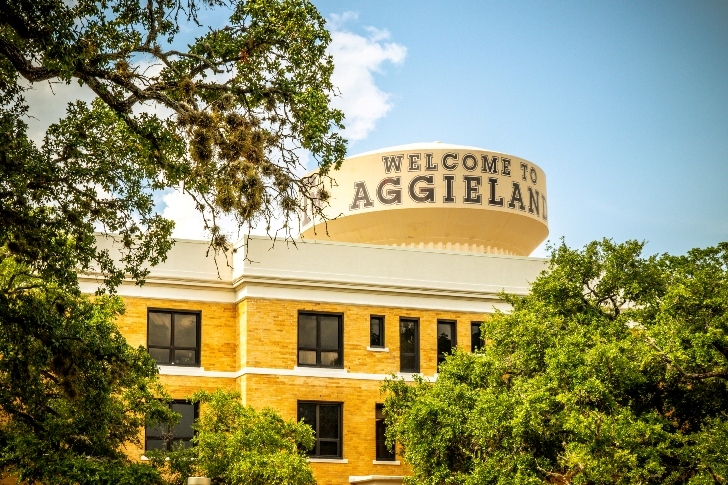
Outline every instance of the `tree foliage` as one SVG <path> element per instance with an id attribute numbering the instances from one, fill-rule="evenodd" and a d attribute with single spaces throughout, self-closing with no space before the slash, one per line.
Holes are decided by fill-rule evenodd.
<path id="1" fill-rule="evenodd" d="M 201 414 L 193 426 L 195 433 L 192 447 L 167 453 L 161 452 L 149 453 L 157 466 L 166 468 L 169 481 L 174 485 L 184 485 L 188 476 L 207 476 L 215 483 L 230 485 L 315 485 L 315 481 L 305 452 L 315 444 L 313 430 L 306 424 L 286 421 L 270 408 L 258 411 L 241 403 L 240 394 L 218 390 L 214 392 L 199 391 L 190 400 L 202 404 Z"/>
<path id="2" fill-rule="evenodd" d="M 232 216 L 240 224 L 269 223 L 276 214 L 283 217 L 286 236 L 305 207 L 319 212 L 323 179 L 302 177 L 301 149 L 317 160 L 323 176 L 341 163 L 346 143 L 337 133 L 343 114 L 330 108 L 332 62 L 326 51 L 330 38 L 323 19 L 308 0 L 0 0 L 0 347 L 0 469 L 34 483 L 156 483 L 160 478 L 153 468 L 127 461 L 123 444 L 135 440 L 141 425 L 173 419 L 168 410 L 152 396 L 165 398 L 156 378 L 157 369 L 144 349 L 130 348 L 113 323 L 123 309 L 119 300 L 107 297 L 89 298 L 81 294 L 78 273 L 103 273 L 106 285 L 98 294 L 113 293 L 126 277 L 142 284 L 150 266 L 162 262 L 171 246 L 173 223 L 156 214 L 154 197 L 175 186 L 191 195 L 204 216 L 213 251 L 228 249 L 230 240 L 218 224 L 221 214 Z M 49 127 L 41 143 L 29 139 L 26 118 L 30 112 L 42 115 L 43 106 L 29 110 L 26 91 L 39 83 L 77 83 L 95 95 L 93 102 L 70 101 L 64 118 Z M 198 23 L 198 12 L 209 7 L 229 17 L 226 26 L 208 29 Z M 96 231 L 112 234 L 118 255 L 97 246 Z M 201 32 L 184 48 L 178 35 L 183 28 Z"/>
<path id="3" fill-rule="evenodd" d="M 104 270 L 114 288 L 126 273 L 142 280 L 147 263 L 156 264 L 169 249 L 172 224 L 154 212 L 154 192 L 177 186 L 193 197 L 204 216 L 213 249 L 227 249 L 228 239 L 217 223 L 221 213 L 233 216 L 239 224 L 269 223 L 276 214 L 284 218 L 286 235 L 304 208 L 319 209 L 309 202 L 322 198 L 322 178 L 301 177 L 300 150 L 307 150 L 318 161 L 322 174 L 339 165 L 345 153 L 345 142 L 334 130 L 341 127 L 342 113 L 330 108 L 332 62 L 326 51 L 330 38 L 323 19 L 308 0 L 167 0 L 77 0 L 0 0 L 0 245 L 7 245 L 14 255 L 37 270 L 73 282 L 77 270 Z M 95 93 L 95 102 L 70 102 L 65 118 L 50 127 L 40 147 L 28 139 L 24 120 L 28 107 L 23 94 L 29 84 L 48 82 L 77 82 Z M 199 9 L 214 7 L 229 15 L 228 26 L 206 30 L 183 50 L 174 41 L 183 23 L 195 27 Z M 122 262 L 115 266 L 109 254 L 97 250 L 92 232 L 97 228 L 119 235 Z"/>
<path id="4" fill-rule="evenodd" d="M 159 474 L 148 466 L 130 462 L 123 451 L 126 444 L 139 442 L 139 429 L 150 420 L 172 420 L 168 407 L 159 400 L 165 394 L 158 380 L 156 366 L 144 348 L 131 348 L 119 333 L 113 320 L 124 310 L 118 297 L 100 297 L 94 300 L 71 293 L 56 285 L 44 282 L 25 267 L 6 257 L 0 261 L 0 405 L 2 416 L 0 423 L 0 470 L 29 483 L 80 484 L 128 484 L 157 483 Z"/>
<path id="5" fill-rule="evenodd" d="M 412 464 L 415 474 L 410 483 L 487 484 L 722 484 L 728 481 L 728 242 L 709 249 L 696 249 L 683 256 L 642 256 L 643 244 L 631 241 L 619 245 L 605 239 L 575 251 L 563 245 L 553 249 L 550 266 L 533 284 L 528 297 L 506 296 L 514 311 L 497 314 L 483 324 L 484 350 L 474 354 L 458 351 L 442 365 L 436 383 L 421 381 L 410 387 L 400 380 L 387 381 L 385 408 L 390 426 L 389 436 L 403 445 L 405 460 Z"/>

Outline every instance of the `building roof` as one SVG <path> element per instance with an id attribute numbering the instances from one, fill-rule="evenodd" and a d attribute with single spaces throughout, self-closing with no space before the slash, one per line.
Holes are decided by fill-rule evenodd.
<path id="1" fill-rule="evenodd" d="M 245 298 L 264 298 L 446 310 L 489 313 L 496 309 L 507 310 L 508 306 L 497 296 L 502 291 L 522 295 L 528 293 L 529 285 L 547 265 L 547 260 L 539 258 L 459 252 L 308 240 L 276 241 L 260 236 L 249 236 L 230 254 L 207 257 L 208 243 L 204 241 L 178 241 L 169 253 L 166 261 L 151 270 L 145 285 L 139 288 L 130 281 L 119 287 L 119 295 L 170 299 L 214 301 L 235 303 Z M 92 294 L 100 282 L 97 275 L 81 276 L 83 290 Z M 113 250 L 113 239 L 99 236 L 99 245 Z"/>

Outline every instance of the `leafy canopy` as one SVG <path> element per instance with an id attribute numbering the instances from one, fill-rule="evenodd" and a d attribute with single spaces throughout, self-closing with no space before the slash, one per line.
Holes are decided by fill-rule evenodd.
<path id="1" fill-rule="evenodd" d="M 229 485 L 315 485 L 315 481 L 305 452 L 314 446 L 314 432 L 307 424 L 285 421 L 272 409 L 257 410 L 242 404 L 240 394 L 218 390 L 214 392 L 201 391 L 194 394 L 190 401 L 202 404 L 201 417 L 194 423 L 195 435 L 192 447 L 167 453 L 162 452 L 148 453 L 157 466 L 166 468 L 170 483 L 176 485 L 185 485 L 187 476 L 205 476 L 213 479 L 213 483 L 223 483 Z"/>
<path id="2" fill-rule="evenodd" d="M 605 239 L 574 251 L 563 244 L 553 249 L 549 268 L 535 281 L 527 297 L 506 296 L 513 307 L 511 314 L 498 313 L 483 323 L 484 349 L 474 354 L 458 351 L 441 366 L 436 383 L 421 381 L 410 387 L 398 379 L 385 383 L 389 438 L 402 444 L 405 460 L 413 465 L 414 476 L 409 483 L 442 484 L 720 484 L 728 482 L 728 242 L 709 249 L 695 249 L 683 256 L 642 256 L 643 244 L 631 240 L 621 245 Z"/>
<path id="3" fill-rule="evenodd" d="M 269 223 L 275 215 L 281 216 L 287 236 L 305 207 L 319 212 L 320 205 L 310 201 L 326 198 L 321 177 L 302 177 L 301 150 L 307 150 L 318 162 L 322 175 L 342 162 L 346 143 L 334 130 L 342 127 L 343 114 L 328 105 L 334 90 L 330 80 L 334 65 L 326 52 L 330 37 L 322 17 L 308 0 L 108 0 L 0 0 L 0 244 L 38 271 L 73 284 L 77 270 L 103 270 L 113 289 L 126 273 L 141 281 L 146 273 L 146 264 L 157 264 L 169 250 L 172 224 L 154 212 L 154 193 L 177 186 L 192 196 L 204 215 L 213 250 L 227 249 L 229 240 L 218 224 L 221 213 L 234 217 L 238 224 Z M 70 102 L 65 118 L 49 128 L 40 147 L 28 139 L 24 117 L 29 110 L 23 94 L 29 84 L 51 82 L 77 82 L 95 93 L 95 102 Z M 206 30 L 183 50 L 175 39 L 183 24 L 195 28 L 199 8 L 216 8 L 229 15 L 227 26 Z M 123 257 L 116 266 L 109 254 L 97 249 L 93 234 L 96 227 L 118 235 Z"/>
<path id="4" fill-rule="evenodd" d="M 330 108 L 332 61 L 325 51 L 330 39 L 323 19 L 308 0 L 0 0 L 0 415 L 0 471 L 17 475 L 30 483 L 119 484 L 158 483 L 162 478 L 152 467 L 130 463 L 123 444 L 137 440 L 140 426 L 173 419 L 164 403 L 152 398 L 166 396 L 158 381 L 156 368 L 145 349 L 130 347 L 113 323 L 124 308 L 116 298 L 82 296 L 78 281 L 78 273 L 103 273 L 106 292 L 112 293 L 126 277 L 142 284 L 150 266 L 162 262 L 171 246 L 173 223 L 156 214 L 154 196 L 176 186 L 192 196 L 203 213 L 214 251 L 227 249 L 229 241 L 217 222 L 223 213 L 234 217 L 238 224 L 269 223 L 276 214 L 283 217 L 286 236 L 304 208 L 319 210 L 324 178 L 303 178 L 300 150 L 308 151 L 319 164 L 323 176 L 342 162 L 346 142 L 334 131 L 342 126 L 342 113 Z M 69 102 L 65 117 L 50 126 L 39 144 L 28 138 L 26 91 L 35 84 L 75 82 L 95 95 L 92 102 Z M 198 12 L 209 7 L 230 17 L 224 27 L 206 29 L 198 23 Z M 97 245 L 96 230 L 114 235 L 114 253 Z M 197 29 L 201 34 L 184 48 L 177 37 L 183 27 Z M 42 105 L 29 111 L 42 114 Z"/>
<path id="5" fill-rule="evenodd" d="M 0 331 L 0 407 L 2 414 L 0 425 L 0 471 L 13 474 L 29 483 L 70 484 L 150 484 L 159 482 L 159 474 L 148 466 L 130 462 L 123 451 L 128 444 L 139 444 L 139 429 L 149 421 L 174 419 L 167 406 L 157 398 L 165 395 L 157 376 L 156 365 L 144 348 L 131 348 L 119 332 L 113 320 L 124 310 L 119 297 L 100 297 L 92 301 L 39 278 L 0 251 Z"/>

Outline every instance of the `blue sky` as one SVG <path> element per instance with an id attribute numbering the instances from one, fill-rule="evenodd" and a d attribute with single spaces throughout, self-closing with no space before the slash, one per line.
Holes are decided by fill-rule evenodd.
<path id="1" fill-rule="evenodd" d="M 678 253 L 728 240 L 728 2 L 490 2 L 382 1 L 314 0 L 336 34 L 363 38 L 381 48 L 380 58 L 371 60 L 369 70 L 377 89 L 385 96 L 386 109 L 350 143 L 350 154 L 398 144 L 436 140 L 491 149 L 523 157 L 541 166 L 547 174 L 550 203 L 550 237 L 553 242 L 563 236 L 571 247 L 602 238 L 648 240 L 647 251 Z M 358 77 L 357 68 L 337 61 L 338 76 Z"/>
<path id="2" fill-rule="evenodd" d="M 509 153 L 532 161 L 546 172 L 549 197 L 550 240 L 556 243 L 562 236 L 571 247 L 602 238 L 647 240 L 647 253 L 683 253 L 693 247 L 706 247 L 728 239 L 728 1 L 546 1 L 458 1 L 408 0 L 384 1 L 312 0 L 327 20 L 333 37 L 330 51 L 337 65 L 333 79 L 342 93 L 333 103 L 345 112 L 350 154 L 407 143 L 437 140 Z M 32 105 L 41 108 L 29 122 L 34 138 L 41 139 L 47 125 L 61 117 L 70 98 L 93 99 L 93 94 L 75 84 L 50 87 L 42 83 L 27 93 Z M 159 196 L 159 211 L 176 222 L 175 237 L 200 238 L 202 223 L 189 196 L 170 190 Z M 217 10 L 200 12 L 201 23 L 217 27 L 227 23 L 225 14 Z M 200 30 L 185 28 L 175 41 L 182 46 Z M 542 245 L 533 255 L 547 255 Z"/>

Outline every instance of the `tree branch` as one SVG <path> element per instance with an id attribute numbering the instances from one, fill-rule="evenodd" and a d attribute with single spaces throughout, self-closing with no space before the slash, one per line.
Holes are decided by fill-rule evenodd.
<path id="1" fill-rule="evenodd" d="M 669 366 L 675 369 L 686 378 L 692 380 L 703 380 L 711 378 L 718 378 L 728 380 L 728 371 L 724 370 L 708 372 L 696 373 L 688 372 L 678 365 L 661 349 L 657 346 L 653 339 L 648 337 L 645 341 L 658 352 L 662 360 Z"/>
<path id="2" fill-rule="evenodd" d="M 32 62 L 24 57 L 21 51 L 15 45 L 0 36 L 0 54 L 4 55 L 13 65 L 18 72 L 26 79 L 31 82 L 37 82 L 55 78 L 60 74 L 60 70 L 51 70 L 44 67 L 39 67 L 33 66 Z"/>

